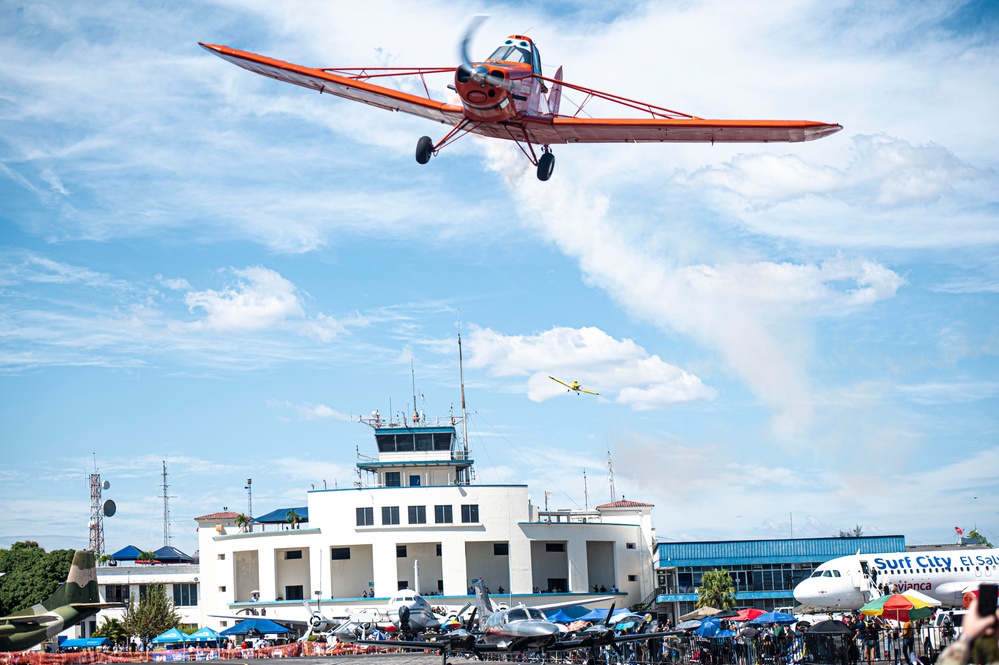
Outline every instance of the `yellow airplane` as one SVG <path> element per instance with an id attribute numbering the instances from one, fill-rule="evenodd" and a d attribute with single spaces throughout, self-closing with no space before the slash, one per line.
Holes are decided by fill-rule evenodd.
<path id="1" fill-rule="evenodd" d="M 568 389 L 577 393 L 585 393 L 599 396 L 598 392 L 583 389 L 577 381 L 573 381 L 571 384 L 549 375 L 549 378 L 567 387 Z"/>

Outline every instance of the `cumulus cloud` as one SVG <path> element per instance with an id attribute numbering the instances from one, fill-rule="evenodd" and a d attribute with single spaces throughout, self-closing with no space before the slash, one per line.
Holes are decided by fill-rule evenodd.
<path id="1" fill-rule="evenodd" d="M 282 401 L 278 400 L 268 400 L 267 407 L 282 410 L 289 410 L 293 412 L 299 420 L 336 420 L 348 422 L 352 422 L 355 420 L 348 414 L 346 414 L 324 404 L 305 403 L 301 404 L 297 404 L 286 400 Z"/>
<path id="2" fill-rule="evenodd" d="M 715 350 L 761 400 L 775 410 L 775 431 L 785 438 L 811 422 L 812 399 L 807 370 L 811 351 L 810 320 L 817 316 L 843 315 L 893 296 L 905 281 L 891 269 L 869 260 L 834 257 L 819 263 L 758 261 L 717 263 L 684 263 L 681 251 L 669 248 L 669 230 L 660 231 L 660 242 L 650 242 L 645 228 L 614 215 L 609 197 L 565 178 L 539 183 L 515 152 L 504 146 L 489 146 L 490 166 L 504 177 L 525 219 L 532 220 L 537 232 L 578 263 L 586 281 L 605 290 L 622 307 L 635 316 L 686 335 Z"/>
<path id="3" fill-rule="evenodd" d="M 196 324 L 213 330 L 232 332 L 261 330 L 278 326 L 290 318 L 301 318 L 305 315 L 294 285 L 275 271 L 258 266 L 242 269 L 233 269 L 232 273 L 238 278 L 235 283 L 219 291 L 210 289 L 190 292 L 185 295 L 184 301 L 192 312 L 199 309 L 205 311 L 206 317 Z"/>
<path id="4" fill-rule="evenodd" d="M 468 337 L 469 367 L 485 369 L 494 376 L 505 377 L 529 375 L 526 393 L 531 400 L 539 402 L 564 393 L 566 388 L 548 378 L 553 374 L 566 381 L 579 381 L 584 388 L 593 390 L 608 398 L 637 410 L 660 408 L 673 404 L 715 397 L 715 392 L 694 375 L 649 354 L 632 340 L 617 340 L 594 326 L 578 329 L 559 327 L 534 335 L 506 335 L 487 328 L 473 327 Z"/>

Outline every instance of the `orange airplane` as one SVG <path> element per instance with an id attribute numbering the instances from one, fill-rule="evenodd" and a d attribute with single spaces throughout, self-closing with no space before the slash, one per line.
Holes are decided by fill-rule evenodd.
<path id="1" fill-rule="evenodd" d="M 417 141 L 416 162 L 424 164 L 447 145 L 469 133 L 516 142 L 527 158 L 537 167 L 537 177 L 544 182 L 551 177 L 555 160 L 550 145 L 568 143 L 715 142 L 742 143 L 797 142 L 821 138 L 841 130 L 841 125 L 814 121 L 786 120 L 709 120 L 562 81 L 562 66 L 551 79 L 543 75 L 538 48 L 528 36 L 511 35 L 484 62 L 471 62 L 466 51 L 472 34 L 485 17 L 475 17 L 461 44 L 461 66 L 429 68 L 311 68 L 220 45 L 200 43 L 202 47 L 230 62 L 257 74 L 388 110 L 408 113 L 446 124 L 452 129 L 436 143 L 426 135 Z M 645 118 L 601 118 L 579 117 L 586 104 L 595 97 L 649 115 Z M 454 73 L 454 84 L 448 86 L 460 96 L 461 106 L 431 99 L 425 75 Z M 418 76 L 427 96 L 411 94 L 371 83 L 375 80 L 404 76 Z M 586 95 L 571 116 L 559 112 L 564 88 Z"/>

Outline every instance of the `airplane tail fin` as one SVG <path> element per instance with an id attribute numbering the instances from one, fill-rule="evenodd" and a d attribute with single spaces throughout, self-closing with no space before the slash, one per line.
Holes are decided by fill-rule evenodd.
<path id="1" fill-rule="evenodd" d="M 548 102 L 549 111 L 554 115 L 558 116 L 562 91 L 563 68 L 560 66 L 553 77 L 557 82 L 552 85 L 551 92 L 549 93 Z"/>
<path id="2" fill-rule="evenodd" d="M 494 612 L 489 595 L 485 588 L 482 578 L 475 580 L 472 584 L 475 592 L 476 600 L 476 608 L 481 620 L 483 620 Z"/>
<path id="3" fill-rule="evenodd" d="M 41 604 L 47 609 L 52 609 L 59 606 L 75 604 L 92 604 L 100 602 L 98 589 L 95 553 L 91 551 L 77 550 L 74 555 L 71 567 L 65 583 L 59 586 L 53 594 Z"/>

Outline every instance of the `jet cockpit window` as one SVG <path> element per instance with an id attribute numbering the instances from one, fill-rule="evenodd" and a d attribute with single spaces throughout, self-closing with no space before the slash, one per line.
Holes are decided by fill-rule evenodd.
<path id="1" fill-rule="evenodd" d="M 841 574 L 839 570 L 833 570 L 833 577 L 841 577 Z"/>
<path id="2" fill-rule="evenodd" d="M 816 570 L 809 576 L 812 577 L 822 577 L 824 571 L 820 570 Z"/>
<path id="3" fill-rule="evenodd" d="M 531 45 L 528 41 L 520 40 L 508 39 L 489 56 L 488 60 L 493 60 L 515 62 L 532 64 Z"/>
<path id="4" fill-rule="evenodd" d="M 827 570 L 823 572 L 823 577 L 831 577 L 833 576 L 831 571 L 829 570 Z"/>
<path id="5" fill-rule="evenodd" d="M 529 616 L 526 610 L 521 608 L 517 608 L 509 611 L 507 615 L 507 621 L 521 621 L 528 620 Z"/>

